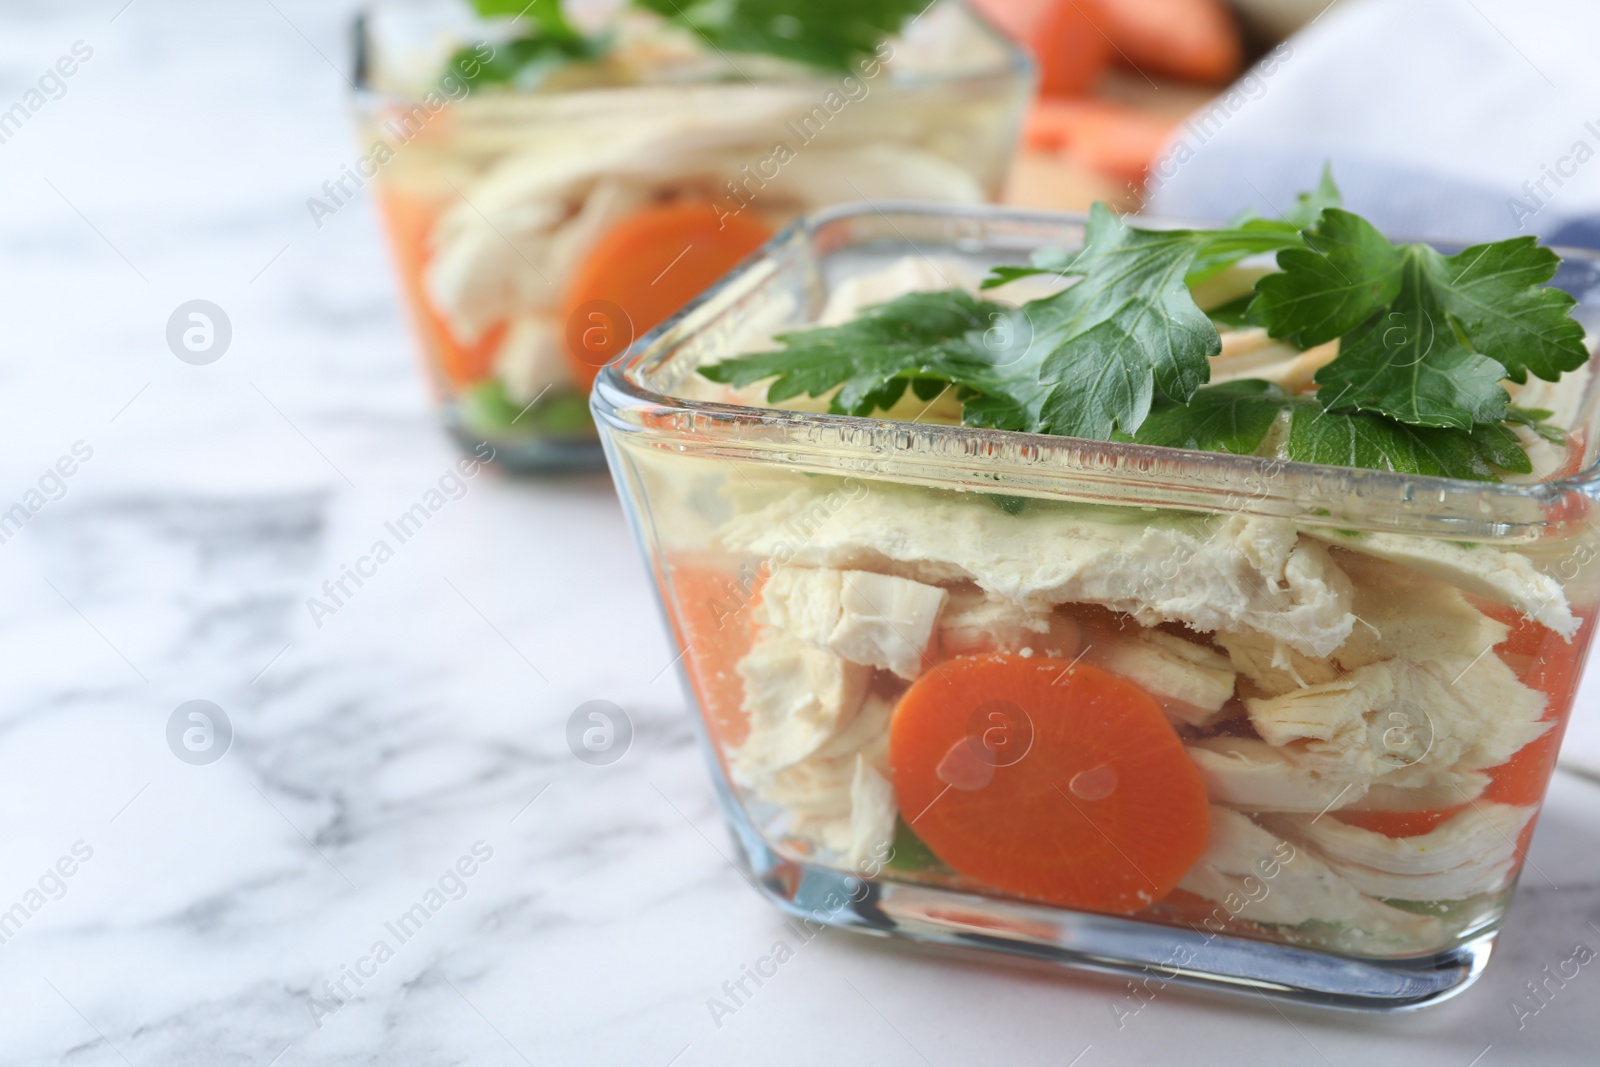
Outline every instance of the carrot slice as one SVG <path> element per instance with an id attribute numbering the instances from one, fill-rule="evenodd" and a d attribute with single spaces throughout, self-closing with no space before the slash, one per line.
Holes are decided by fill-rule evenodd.
<path id="1" fill-rule="evenodd" d="M 565 353 L 575 381 L 583 389 L 590 388 L 601 367 L 626 349 L 632 340 L 665 320 L 771 237 L 772 231 L 749 211 L 730 215 L 704 202 L 682 202 L 648 207 L 623 220 L 600 238 L 576 269 L 567 291 L 561 318 L 567 333 Z"/>
<path id="2" fill-rule="evenodd" d="M 749 734 L 749 720 L 743 709 L 744 687 L 735 665 L 749 650 L 753 640 L 752 617 L 766 570 L 737 574 L 725 567 L 685 560 L 669 562 L 666 568 L 674 628 L 680 647 L 687 650 L 684 657 L 692 685 L 713 736 L 725 748 L 737 747 Z"/>
<path id="3" fill-rule="evenodd" d="M 1460 805 L 1447 808 L 1424 811 L 1336 811 L 1330 816 L 1341 822 L 1393 838 L 1401 838 L 1419 836 L 1430 832 L 1447 819 L 1466 809 L 1468 805 Z"/>
<path id="4" fill-rule="evenodd" d="M 437 361 L 437 368 L 451 385 L 460 388 L 480 382 L 491 375 L 494 359 L 506 331 L 506 323 L 496 324 L 474 343 L 465 344 L 457 340 L 441 316 L 434 310 L 422 280 L 429 258 L 428 239 L 441 208 L 439 202 L 388 187 L 380 189 L 378 197 L 380 210 L 386 222 L 411 316 L 424 348 Z"/>
<path id="5" fill-rule="evenodd" d="M 1201 777 L 1156 702 L 1135 685 L 1096 668 L 1057 659 L 994 654 L 953 658 L 920 677 L 900 700 L 891 726 L 890 763 L 902 810 L 913 828 L 939 858 L 960 873 L 1010 894 L 1088 910 L 1130 915 L 1165 897 L 1204 851 L 1209 833 L 1209 806 Z"/>
<path id="6" fill-rule="evenodd" d="M 1506 640 L 1493 649 L 1517 674 L 1523 683 L 1548 697 L 1543 720 L 1554 723 L 1553 727 L 1515 753 L 1507 763 L 1488 769 L 1491 781 L 1482 799 L 1509 805 L 1526 806 L 1541 804 L 1556 762 L 1559 747 L 1590 645 L 1587 632 L 1594 619 L 1580 612 L 1580 631 L 1569 644 L 1554 632 L 1505 605 L 1470 597 L 1477 610 L 1511 628 Z M 1340 811 L 1332 814 L 1339 821 L 1392 837 L 1409 837 L 1425 834 L 1469 805 L 1459 805 L 1441 809 L 1414 812 Z"/>
<path id="7" fill-rule="evenodd" d="M 1101 15 L 1100 23 L 1128 64 L 1141 71 L 1207 83 L 1227 81 L 1237 73 L 1242 60 L 1242 43 L 1235 20 L 1222 0 L 1095 0 Z"/>
<path id="8" fill-rule="evenodd" d="M 1166 144 L 1178 121 L 1170 117 L 1109 102 L 1094 100 L 1048 100 L 1037 103 L 1026 124 L 1025 135 L 1030 146 L 1043 150 L 1064 150 L 1095 170 L 1112 177 L 1134 182 L 1140 181 Z"/>
<path id="9" fill-rule="evenodd" d="M 1524 684 L 1547 695 L 1548 701 L 1543 719 L 1556 725 L 1517 752 L 1507 763 L 1489 770 L 1492 780 L 1484 798 L 1509 805 L 1533 805 L 1541 802 L 1553 771 L 1561 741 L 1587 657 L 1594 614 L 1579 612 L 1581 627 L 1570 643 L 1548 628 L 1503 605 L 1474 599 L 1474 605 L 1487 615 L 1511 627 L 1506 640 L 1494 649 L 1519 675 Z"/>
<path id="10" fill-rule="evenodd" d="M 1089 90 L 1100 79 L 1115 54 L 1110 40 L 1096 25 L 1096 0 L 976 0 L 976 6 L 998 29 L 1029 49 L 1035 59 L 1039 72 L 1041 93 L 1048 96 L 1078 96 Z"/>

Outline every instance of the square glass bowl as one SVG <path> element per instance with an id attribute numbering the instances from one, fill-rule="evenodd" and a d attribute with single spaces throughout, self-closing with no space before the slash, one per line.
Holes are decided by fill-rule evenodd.
<path id="1" fill-rule="evenodd" d="M 572 18 L 610 42 L 604 56 L 489 85 L 482 73 L 515 53 L 518 22 L 475 20 L 466 0 L 393 0 L 359 19 L 356 108 L 364 154 L 355 185 L 373 183 L 426 363 L 448 427 L 467 447 L 488 439 L 505 465 L 534 471 L 597 466 L 604 460 L 585 400 L 598 368 L 802 212 L 840 202 L 895 197 L 979 203 L 999 196 L 1034 79 L 1029 61 L 957 0 L 941 0 L 847 75 L 756 55 L 727 55 L 654 17 L 608 3 L 568 4 Z"/>
<path id="2" fill-rule="evenodd" d="M 602 373 L 591 401 L 616 481 L 658 589 L 721 803 L 751 877 L 782 910 L 830 926 L 1172 981 L 1242 988 L 1333 1006 L 1389 1010 L 1429 1004 L 1464 988 L 1483 968 L 1512 895 L 1592 637 L 1597 597 L 1593 376 L 1574 371 L 1559 392 L 1573 428 L 1567 474 L 1532 484 L 1483 483 L 981 429 L 764 408 L 703 379 L 697 368 L 762 346 L 781 329 L 814 322 L 852 276 L 911 254 L 936 264 L 1022 262 L 1033 248 L 1082 244 L 1080 218 L 899 203 L 841 208 L 802 220 Z M 1600 264 L 1572 252 L 1557 275 L 1592 335 L 1600 312 Z"/>

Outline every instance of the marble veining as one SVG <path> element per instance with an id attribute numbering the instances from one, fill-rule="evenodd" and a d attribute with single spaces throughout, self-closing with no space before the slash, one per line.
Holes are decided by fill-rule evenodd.
<path id="1" fill-rule="evenodd" d="M 1600 787 L 1566 775 L 1558 780 L 1497 959 L 1480 985 L 1434 1012 L 1393 1019 L 1333 1016 L 1169 988 L 1118 1027 L 1122 982 L 948 957 L 831 932 L 816 936 L 734 1015 L 714 1020 L 706 1003 L 786 931 L 736 871 L 671 665 L 672 657 L 617 503 L 602 478 L 521 484 L 484 471 L 332 615 L 316 618 L 306 603 L 456 460 L 431 415 L 370 203 L 364 198 L 316 228 L 302 205 L 355 151 L 341 69 L 349 0 L 109 0 L 51 6 L 0 2 L 0 102 L 16 99 L 43 67 L 79 39 L 96 49 L 67 92 L 0 148 L 0 310 L 0 499 L 17 499 L 80 440 L 94 455 L 0 551 L 0 910 L 38 899 L 0 944 L 0 1066 L 394 1064 L 1132 1064 L 1149 1062 L 1498 1064 L 1593 1062 L 1600 965 L 1587 966 L 1520 1017 L 1511 1004 L 1582 943 L 1600 948 Z M 218 302 L 234 322 L 233 348 L 210 367 L 180 364 L 162 340 L 171 309 L 196 296 Z M 626 707 L 637 731 L 627 756 L 607 768 L 580 764 L 565 747 L 566 716 L 592 698 Z M 179 761 L 165 738 L 173 709 L 196 698 L 214 702 L 233 725 L 231 748 L 207 766 Z"/>

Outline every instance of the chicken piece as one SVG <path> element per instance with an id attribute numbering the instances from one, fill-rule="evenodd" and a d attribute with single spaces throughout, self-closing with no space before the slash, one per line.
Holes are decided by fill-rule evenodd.
<path id="1" fill-rule="evenodd" d="M 1214 803 L 1249 812 L 1292 812 L 1321 813 L 1357 803 L 1368 789 L 1367 781 L 1325 776 L 1296 762 L 1286 751 L 1253 738 L 1215 737 L 1190 743 L 1187 750 L 1206 783 L 1208 796 Z"/>
<path id="2" fill-rule="evenodd" d="M 882 773 L 887 773 L 889 730 L 893 709 L 893 703 L 875 692 L 869 694 L 858 712 L 847 725 L 804 760 L 776 772 L 760 785 L 760 795 L 765 799 L 817 814 L 849 815 L 850 795 L 856 757 L 861 756 Z"/>
<path id="3" fill-rule="evenodd" d="M 1221 333 L 1222 350 L 1219 355 L 1211 357 L 1211 383 L 1217 383 L 1247 378 L 1271 381 L 1292 393 L 1304 391 L 1312 385 L 1315 373 L 1338 356 L 1339 342 L 1335 340 L 1303 352 L 1282 342 L 1272 341 L 1263 328 L 1249 328 Z"/>
<path id="4" fill-rule="evenodd" d="M 965 584 L 949 591 L 949 598 L 938 622 L 938 646 L 945 655 L 960 655 L 993 651 L 1014 652 L 1044 641 L 1051 630 L 1053 614 L 1037 607 L 1024 607 L 1006 599 L 988 594 L 976 586 Z"/>
<path id="5" fill-rule="evenodd" d="M 1179 884 L 1179 888 L 1228 905 L 1230 914 L 1258 923 L 1296 925 L 1313 920 L 1347 925 L 1353 938 L 1403 942 L 1419 945 L 1431 944 L 1441 936 L 1442 928 L 1437 918 L 1411 914 L 1366 897 L 1351 883 L 1306 849 L 1294 846 L 1240 813 L 1213 806 L 1211 836 L 1206 852 Z"/>
<path id="6" fill-rule="evenodd" d="M 786 807 L 791 815 L 790 832 L 819 846 L 840 851 L 846 851 L 854 839 L 852 828 L 858 793 L 870 785 L 857 783 L 865 773 L 857 769 L 860 762 L 886 781 L 888 770 L 888 740 L 894 704 L 873 692 L 849 724 L 804 761 L 778 771 L 756 788 L 760 798 Z M 877 793 L 864 792 L 863 826 L 872 826 L 869 813 L 881 810 L 881 799 Z"/>
<path id="7" fill-rule="evenodd" d="M 936 621 L 948 595 L 944 589 L 897 577 L 861 571 L 841 571 L 828 568 L 784 567 L 774 573 L 764 588 L 757 619 L 787 631 L 811 645 L 831 651 L 849 661 L 891 671 L 908 680 L 920 675 Z"/>
<path id="8" fill-rule="evenodd" d="M 1436 775 L 1433 783 L 1413 788 L 1387 784 L 1387 779 L 1371 785 L 1359 799 L 1344 806 L 1353 811 L 1413 812 L 1434 811 L 1475 801 L 1486 791 L 1492 780 L 1488 774 L 1476 771 L 1453 770 L 1443 775 Z"/>
<path id="9" fill-rule="evenodd" d="M 1267 817 L 1264 824 L 1295 843 L 1302 844 L 1364 892 L 1385 898 L 1420 901 L 1459 900 L 1504 889 L 1516 867 L 1519 853 L 1516 841 L 1537 810 L 1532 807 L 1515 807 L 1487 801 L 1474 805 L 1447 820 L 1428 833 L 1411 837 L 1393 838 L 1330 818 L 1318 819 L 1298 814 Z"/>
<path id="10" fill-rule="evenodd" d="M 817 750 L 811 758 L 820 761 L 842 761 L 853 764 L 854 757 L 859 754 L 865 755 L 875 768 L 887 773 L 889 732 L 898 693 L 892 699 L 875 691 L 868 695 L 856 716 L 852 718 L 848 725 Z"/>
<path id="11" fill-rule="evenodd" d="M 1388 784 L 1413 787 L 1437 783 L 1454 773 L 1499 765 L 1552 726 L 1541 719 L 1547 698 L 1526 685 L 1493 653 L 1474 659 L 1463 657 L 1425 663 L 1388 660 L 1364 666 L 1338 680 L 1265 699 L 1246 699 L 1245 704 L 1258 733 L 1271 745 L 1289 748 L 1297 760 L 1323 774 L 1362 778 L 1391 777 Z"/>
<path id="12" fill-rule="evenodd" d="M 1345 533 L 1329 529 L 1306 529 L 1305 533 L 1343 548 L 1405 566 L 1455 586 L 1471 594 L 1506 604 L 1570 640 L 1578 631 L 1579 621 L 1573 614 L 1563 588 L 1557 580 L 1537 570 L 1527 558 L 1516 553 L 1482 545 L 1464 547 L 1453 542 L 1415 536 L 1380 533 Z"/>
<path id="13" fill-rule="evenodd" d="M 843 861 L 853 869 L 859 869 L 870 859 L 886 856 L 893 843 L 898 812 L 893 786 L 863 755 L 856 755 L 851 789 L 850 842 Z"/>
<path id="14" fill-rule="evenodd" d="M 782 551 L 797 565 L 886 570 L 926 583 L 970 580 L 991 594 L 1038 612 L 1066 602 L 1096 603 L 1129 614 L 1147 627 L 1174 620 L 1196 631 L 1251 630 L 1280 634 L 1285 643 L 1308 655 L 1326 656 L 1346 640 L 1354 623 L 1349 582 L 1321 543 L 1301 539 L 1287 520 L 1233 516 L 1223 520 L 1136 515 L 1141 521 L 1113 521 L 1118 512 L 1043 507 L 1013 516 L 986 502 L 875 485 L 847 508 L 827 509 L 818 488 L 802 488 L 786 499 L 738 516 L 723 529 L 724 546 L 731 552 L 769 558 Z"/>
<path id="15" fill-rule="evenodd" d="M 833 653 L 814 648 L 784 630 L 766 627 L 737 667 L 745 687 L 744 709 L 751 719 L 750 735 L 731 760 L 733 775 L 741 784 L 752 785 L 814 754 L 851 722 L 863 704 L 872 675 L 871 668 L 851 663 Z"/>
<path id="16" fill-rule="evenodd" d="M 1551 411 L 1550 421 L 1554 426 L 1570 429 L 1578 427 L 1581 421 L 1583 403 L 1588 396 L 1587 385 L 1595 364 L 1591 361 L 1561 375 L 1554 383 L 1530 375 L 1524 384 L 1507 383 L 1515 404 L 1521 408 Z M 1585 340 L 1586 348 L 1594 349 L 1594 337 Z"/>
<path id="17" fill-rule="evenodd" d="M 1525 473 L 1502 474 L 1502 480 L 1512 484 L 1533 484 L 1549 480 L 1567 465 L 1569 457 L 1567 443 L 1553 443 L 1529 427 L 1517 425 L 1509 427 L 1516 436 L 1519 444 L 1528 457 L 1531 470 Z"/>
<path id="18" fill-rule="evenodd" d="M 1236 676 L 1227 657 L 1201 645 L 1159 630 L 1145 630 L 1130 638 L 1097 639 L 1085 654 L 1086 661 L 1127 679 L 1144 689 L 1157 700 L 1174 720 L 1192 726 L 1202 726 L 1212 720 L 1233 695 Z"/>
<path id="19" fill-rule="evenodd" d="M 1339 675 L 1338 669 L 1326 659 L 1307 656 L 1273 635 L 1254 631 L 1234 633 L 1219 631 L 1212 638 L 1227 651 L 1232 667 L 1248 681 L 1246 696 L 1273 697 L 1298 689 L 1334 681 Z"/>
<path id="20" fill-rule="evenodd" d="M 773 155 L 772 133 L 816 105 L 811 87 L 796 83 L 731 90 L 724 86 L 682 87 L 635 98 L 639 106 L 608 121 L 605 138 L 597 138 L 582 117 L 559 117 L 520 132 L 518 148 L 460 191 L 461 199 L 443 212 L 432 236 L 434 255 L 424 278 L 429 297 L 461 342 L 471 343 L 498 322 L 516 314 L 548 310 L 560 302 L 562 281 L 605 231 L 627 213 L 646 203 L 680 197 L 723 197 L 728 183 L 747 182 L 750 163 Z M 859 137 L 810 146 L 789 156 L 776 177 L 763 183 L 758 200 L 762 210 L 785 214 L 849 200 L 901 197 L 981 203 L 985 191 L 965 168 L 933 151 L 898 141 L 889 143 L 861 128 Z"/>
<path id="21" fill-rule="evenodd" d="M 976 292 L 979 282 L 968 265 L 952 257 L 932 258 L 912 255 L 899 258 L 887 267 L 845 278 L 834 287 L 817 322 L 820 326 L 832 326 L 855 320 L 865 308 L 891 301 L 905 294 L 960 289 Z"/>
<path id="22" fill-rule="evenodd" d="M 1355 586 L 1352 609 L 1360 621 L 1333 658 L 1348 671 L 1386 659 L 1401 659 L 1420 662 L 1473 657 L 1505 641 L 1510 629 L 1474 608 L 1457 588 L 1403 566 L 1349 552 L 1337 552 L 1335 558 Z"/>
<path id="23" fill-rule="evenodd" d="M 944 589 L 888 575 L 854 571 L 842 574 L 841 617 L 829 645 L 845 659 L 889 670 L 908 681 L 919 677 L 937 618 L 949 596 Z"/>
<path id="24" fill-rule="evenodd" d="M 757 791 L 761 798 L 786 807 L 792 815 L 825 820 L 848 819 L 850 815 L 854 756 L 840 760 L 820 760 L 812 758 L 775 772 Z"/>
<path id="25" fill-rule="evenodd" d="M 901 198 L 963 203 L 981 203 L 986 198 L 983 188 L 966 168 L 933 151 L 894 140 L 874 138 L 871 142 L 858 142 L 831 148 L 808 144 L 783 166 L 779 177 L 761 194 L 784 196 L 799 210 L 806 211 L 844 202 Z M 744 176 L 740 170 L 754 156 L 767 155 L 771 144 L 763 143 L 759 152 L 747 153 L 729 163 L 728 176 L 736 181 Z M 963 284 L 953 273 L 944 288 L 955 288 Z"/>
<path id="26" fill-rule="evenodd" d="M 571 383 L 571 376 L 561 350 L 563 342 L 553 321 L 549 317 L 538 315 L 523 315 L 513 319 L 504 339 L 497 350 L 494 363 L 496 377 L 503 383 L 508 399 L 520 406 L 532 403 L 552 387 Z"/>

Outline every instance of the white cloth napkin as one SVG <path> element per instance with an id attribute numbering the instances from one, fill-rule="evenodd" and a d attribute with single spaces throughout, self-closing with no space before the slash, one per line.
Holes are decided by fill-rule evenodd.
<path id="1" fill-rule="evenodd" d="M 1474 240 L 1532 233 L 1549 238 L 1574 223 L 1600 217 L 1600 67 L 1595 50 L 1600 38 L 1600 5 L 1590 0 L 1334 0 L 1329 8 L 1215 105 L 1179 129 L 1156 176 L 1152 212 L 1184 218 L 1226 218 L 1247 205 L 1270 215 L 1289 205 L 1295 192 L 1312 187 L 1324 161 L 1330 161 L 1350 207 L 1395 234 Z"/>

